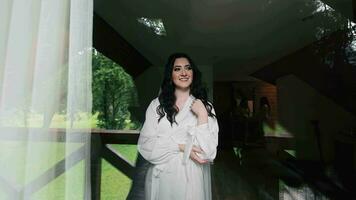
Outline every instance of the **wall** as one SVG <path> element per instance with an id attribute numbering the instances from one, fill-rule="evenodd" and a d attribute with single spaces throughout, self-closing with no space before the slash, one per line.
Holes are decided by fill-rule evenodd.
<path id="1" fill-rule="evenodd" d="M 293 75 L 289 75 L 279 78 L 277 81 L 277 88 L 278 114 L 279 122 L 296 138 L 296 155 L 298 159 L 315 160 L 319 160 L 319 154 L 317 146 L 317 142 L 311 120 L 318 120 L 321 134 L 322 151 L 325 162 L 332 162 L 334 158 L 334 140 L 337 134 L 341 131 L 348 130 L 356 124 L 356 118 L 350 113 L 345 110 L 340 106 L 311 87 L 305 82 Z"/>
<path id="2" fill-rule="evenodd" d="M 207 87 L 208 91 L 208 98 L 210 102 L 213 102 L 213 83 L 214 83 L 213 76 L 213 69 L 212 65 L 199 65 L 198 67 L 202 74 L 202 80 L 206 87 Z"/>

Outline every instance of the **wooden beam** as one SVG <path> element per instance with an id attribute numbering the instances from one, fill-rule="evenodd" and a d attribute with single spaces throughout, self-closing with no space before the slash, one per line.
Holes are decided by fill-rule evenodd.
<path id="1" fill-rule="evenodd" d="M 125 157 L 108 145 L 105 145 L 102 150 L 102 157 L 112 165 L 118 170 L 125 174 L 125 175 L 131 179 L 133 179 L 135 166 L 128 161 Z"/>
<path id="2" fill-rule="evenodd" d="M 356 104 L 354 103 L 356 100 L 356 68 L 351 64 L 336 64 L 330 67 L 320 61 L 320 57 L 316 56 L 316 49 L 320 50 L 321 47 L 323 51 L 328 50 L 325 44 L 335 44 L 345 39 L 345 30 L 339 30 L 299 50 L 288 55 L 273 63 L 266 66 L 250 75 L 257 78 L 265 81 L 274 84 L 278 78 L 291 74 L 294 75 L 318 91 L 323 95 L 329 98 L 349 112 L 356 114 Z"/>
<path id="3" fill-rule="evenodd" d="M 87 130 L 81 130 L 79 129 L 74 132 L 69 133 L 64 129 L 60 129 L 52 128 L 54 129 L 42 128 L 34 128 L 11 127 L 7 128 L 0 128 L 0 140 L 16 141 L 39 142 L 60 142 L 79 143 L 83 143 L 85 137 L 89 138 L 88 135 Z"/>
<path id="4" fill-rule="evenodd" d="M 51 168 L 46 171 L 34 180 L 29 183 L 23 188 L 21 192 L 23 193 L 24 192 L 32 194 L 38 191 L 56 178 L 74 166 L 82 160 L 84 159 L 85 152 L 86 148 L 86 145 L 84 145 L 78 149 L 70 154 L 69 156 L 63 159 L 57 163 Z"/>
<path id="5" fill-rule="evenodd" d="M 139 134 L 112 134 L 110 135 L 102 135 L 102 138 L 103 144 L 137 144 L 138 140 Z"/>
<path id="6" fill-rule="evenodd" d="M 126 71 L 128 73 L 135 78 L 145 70 L 152 65 L 148 60 L 127 41 L 112 27 L 103 19 L 99 15 L 94 12 L 93 25 L 93 45 L 97 50 L 123 67 Z"/>
<path id="7" fill-rule="evenodd" d="M 82 129 L 71 129 L 69 134 L 67 129 L 59 128 L 34 128 L 12 127 L 7 127 L 5 128 L 0 128 L 0 140 L 17 141 L 45 142 L 60 142 L 79 143 L 83 143 L 83 138 L 88 137 L 88 130 Z M 137 144 L 139 134 L 139 130 L 113 130 L 95 129 L 91 129 L 91 135 L 100 135 L 104 144 Z M 27 139 L 30 138 L 30 140 Z"/>

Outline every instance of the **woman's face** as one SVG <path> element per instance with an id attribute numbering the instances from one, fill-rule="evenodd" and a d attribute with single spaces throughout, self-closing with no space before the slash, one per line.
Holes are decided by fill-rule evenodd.
<path id="1" fill-rule="evenodd" d="M 172 73 L 172 80 L 176 88 L 182 89 L 186 89 L 189 88 L 192 82 L 193 78 L 193 71 L 188 59 L 184 58 L 177 58 L 174 63 Z"/>

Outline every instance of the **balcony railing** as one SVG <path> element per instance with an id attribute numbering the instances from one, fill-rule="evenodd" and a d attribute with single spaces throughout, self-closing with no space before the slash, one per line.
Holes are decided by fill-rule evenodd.
<path id="1" fill-rule="evenodd" d="M 77 149 L 45 171 L 30 182 L 23 186 L 18 186 L 14 180 L 9 180 L 0 175 L 0 187 L 9 194 L 10 199 L 20 199 L 24 192 L 33 194 L 70 169 L 78 163 L 83 160 L 86 164 L 90 164 L 91 198 L 94 200 L 100 199 L 102 159 L 104 159 L 117 169 L 127 176 L 128 178 L 133 179 L 134 175 L 135 166 L 122 155 L 111 147 L 110 144 L 137 144 L 139 135 L 139 131 L 135 130 L 111 130 L 91 129 L 91 142 L 86 143 Z M 69 134 L 64 134 L 69 132 L 65 129 L 21 128 L 2 128 L 1 133 L 17 133 L 15 134 L 0 134 L 0 141 L 29 141 L 28 132 L 31 132 L 30 140 L 37 142 L 56 142 L 83 143 L 88 133 L 86 131 L 78 129 L 71 129 Z M 266 144 L 272 145 L 272 149 L 286 149 L 295 147 L 291 142 L 293 138 L 285 138 L 270 136 L 265 136 Z M 91 155 L 89 160 L 85 160 L 85 153 L 90 150 Z M 88 195 L 87 190 L 84 195 Z"/>
<path id="2" fill-rule="evenodd" d="M 113 166 L 131 179 L 133 178 L 135 166 L 128 161 L 123 155 L 113 150 L 110 144 L 137 144 L 139 131 L 129 130 L 105 130 L 93 129 L 91 132 L 91 143 L 88 142 L 59 161 L 28 183 L 23 186 L 19 186 L 15 181 L 5 177 L 0 174 L 0 186 L 10 199 L 20 199 L 26 190 L 26 194 L 33 194 L 41 189 L 81 161 L 84 160 L 88 165 L 90 162 L 91 194 L 92 199 L 100 199 L 101 171 L 101 160 L 102 158 L 109 162 Z M 71 129 L 69 134 L 64 134 L 69 130 L 63 129 L 24 128 L 1 128 L 0 141 L 21 141 L 42 142 L 55 142 L 84 143 L 87 131 L 79 129 Z M 91 153 L 90 160 L 85 160 L 85 152 L 90 150 Z M 31 133 L 31 137 L 27 137 L 29 132 Z M 85 195 L 89 194 L 85 190 Z M 7 173 L 2 171 L 1 173 Z"/>

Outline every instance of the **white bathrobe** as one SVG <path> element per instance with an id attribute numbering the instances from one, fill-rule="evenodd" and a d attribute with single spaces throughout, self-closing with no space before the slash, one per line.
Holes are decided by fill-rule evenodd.
<path id="1" fill-rule="evenodd" d="M 145 188 L 145 195 L 147 200 L 211 200 L 211 184 L 210 165 L 216 156 L 218 141 L 218 124 L 216 118 L 208 117 L 208 123 L 197 126 L 197 118 L 189 108 L 195 98 L 191 94 L 182 108 L 175 117 L 178 125 L 174 123 L 172 127 L 165 115 L 158 124 L 159 116 L 156 111 L 159 102 L 158 97 L 152 101 L 147 109 L 145 122 L 141 131 L 138 143 L 138 150 L 145 159 L 153 164 L 148 170 L 146 177 Z M 199 156 L 211 162 L 202 165 L 197 163 L 190 159 L 189 154 L 193 145 L 198 146 L 205 152 Z M 184 153 L 179 151 L 179 144 L 186 144 Z"/>

